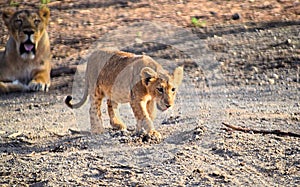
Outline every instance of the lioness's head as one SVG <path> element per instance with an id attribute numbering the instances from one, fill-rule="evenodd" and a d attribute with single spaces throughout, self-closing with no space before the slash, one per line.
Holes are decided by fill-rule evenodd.
<path id="1" fill-rule="evenodd" d="M 48 23 L 50 15 L 50 10 L 46 7 L 41 7 L 38 11 L 20 10 L 22 11 L 5 10 L 2 16 L 5 24 L 12 38 L 15 40 L 19 55 L 25 60 L 34 59 L 35 57 L 39 41 L 45 32 L 46 27 Z"/>
<path id="2" fill-rule="evenodd" d="M 152 68 L 146 67 L 141 70 L 142 83 L 146 88 L 148 92 L 151 96 L 155 98 L 158 110 L 164 111 L 173 106 L 177 90 L 182 81 L 183 77 L 183 67 L 177 67 L 173 73 L 173 75 L 164 74 L 155 72 Z"/>

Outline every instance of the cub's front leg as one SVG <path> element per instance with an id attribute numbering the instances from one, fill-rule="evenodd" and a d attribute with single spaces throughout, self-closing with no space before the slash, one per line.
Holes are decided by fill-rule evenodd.
<path id="1" fill-rule="evenodd" d="M 149 114 L 147 107 L 148 108 L 149 108 L 149 104 L 151 103 L 153 107 L 153 102 L 151 101 L 133 101 L 130 103 L 134 114 L 137 121 L 137 131 L 139 134 L 142 130 L 142 128 L 144 128 L 149 136 L 159 140 L 161 140 L 161 134 L 157 131 L 156 131 L 154 127 L 153 122 L 154 113 Z M 153 111 L 151 110 L 151 112 L 155 112 Z M 150 108 L 152 108 L 151 106 Z"/>

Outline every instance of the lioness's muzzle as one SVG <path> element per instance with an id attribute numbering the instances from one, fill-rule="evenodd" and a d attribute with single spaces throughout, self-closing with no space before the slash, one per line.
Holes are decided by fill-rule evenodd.
<path id="1" fill-rule="evenodd" d="M 32 42 L 34 42 L 32 38 L 34 34 L 34 31 L 30 30 L 26 30 L 22 32 L 27 36 L 27 40 L 25 42 L 21 43 L 20 48 L 20 54 L 27 53 L 31 53 L 31 51 L 34 55 L 35 53 L 35 44 Z"/>
<path id="2" fill-rule="evenodd" d="M 20 49 L 20 54 L 27 53 L 31 53 L 31 51 L 34 55 L 35 53 L 35 44 L 33 43 L 28 39 L 26 42 L 22 43 L 21 42 Z"/>

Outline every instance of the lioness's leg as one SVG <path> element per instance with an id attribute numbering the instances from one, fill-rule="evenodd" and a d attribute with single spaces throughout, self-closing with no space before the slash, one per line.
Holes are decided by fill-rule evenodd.
<path id="1" fill-rule="evenodd" d="M 34 76 L 33 78 L 29 83 L 29 89 L 33 91 L 48 91 L 50 86 L 50 74 L 49 70 L 44 69 L 46 70 L 41 70 L 34 72 Z"/>
<path id="2" fill-rule="evenodd" d="M 143 101 L 141 102 L 132 102 L 130 103 L 134 114 L 136 119 L 137 119 L 137 132 L 140 133 L 143 127 L 145 127 L 144 128 L 148 134 L 148 135 L 153 136 L 158 139 L 161 139 L 161 136 L 159 132 L 155 130 L 152 119 L 151 118 L 147 110 L 147 104 L 148 102 Z M 153 102 L 152 104 L 154 104 Z M 150 104 L 149 106 L 151 106 Z"/>
<path id="3" fill-rule="evenodd" d="M 108 111 L 110 119 L 110 123 L 113 128 L 119 130 L 126 130 L 127 127 L 126 126 L 122 121 L 120 118 L 119 114 L 118 103 L 115 102 L 110 100 L 109 98 L 107 101 L 107 103 Z"/>
<path id="4" fill-rule="evenodd" d="M 16 81 L 12 83 L 8 83 L 2 82 L 0 80 L 0 93 L 2 93 L 17 92 L 28 91 L 28 87 L 25 85 L 17 81 Z"/>
<path id="5" fill-rule="evenodd" d="M 104 95 L 100 88 L 98 86 L 95 90 L 95 92 L 92 96 L 91 94 L 90 102 L 91 100 L 91 105 L 89 113 L 90 113 L 91 133 L 101 133 L 105 130 L 104 129 L 102 122 L 101 111 L 101 107 L 102 101 L 104 97 Z"/>

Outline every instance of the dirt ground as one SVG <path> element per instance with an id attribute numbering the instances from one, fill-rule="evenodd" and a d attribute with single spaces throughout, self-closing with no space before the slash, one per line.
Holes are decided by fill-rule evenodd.
<path id="1" fill-rule="evenodd" d="M 299 137 L 255 133 L 251 131 L 246 133 L 228 129 L 222 123 L 258 130 L 278 130 L 300 134 L 300 7 L 299 0 L 273 0 L 265 1 L 249 0 L 245 1 L 231 0 L 226 1 L 192 0 L 127 1 L 119 0 L 98 1 L 67 0 L 63 1 L 51 1 L 48 5 L 51 9 L 51 19 L 48 30 L 51 39 L 53 59 L 52 86 L 48 93 L 16 93 L 0 96 L 0 186 L 7 186 L 296 186 L 300 185 L 300 141 Z M 180 64 L 185 64 L 185 77 L 179 92 L 175 107 L 169 111 L 159 114 L 155 125 L 163 137 L 162 142 L 145 141 L 144 137 L 137 137 L 131 131 L 126 134 L 110 129 L 106 110 L 103 108 L 106 131 L 100 135 L 71 134 L 69 129 L 82 130 L 89 130 L 87 105 L 80 110 L 73 111 L 64 106 L 64 98 L 68 95 L 81 93 L 80 86 L 76 85 L 79 76 L 74 76 L 74 67 L 85 62 L 90 52 L 98 47 L 114 47 L 139 54 L 145 53 L 156 59 L 167 67 Z M 125 105 L 121 109 L 122 117 L 131 129 L 135 127 L 135 121 L 129 107 Z M 0 49 L 4 47 L 9 35 L 1 20 Z M 37 8 L 40 4 L 22 0 L 18 8 Z M 0 11 L 8 7 L 10 3 L 0 2 Z"/>

